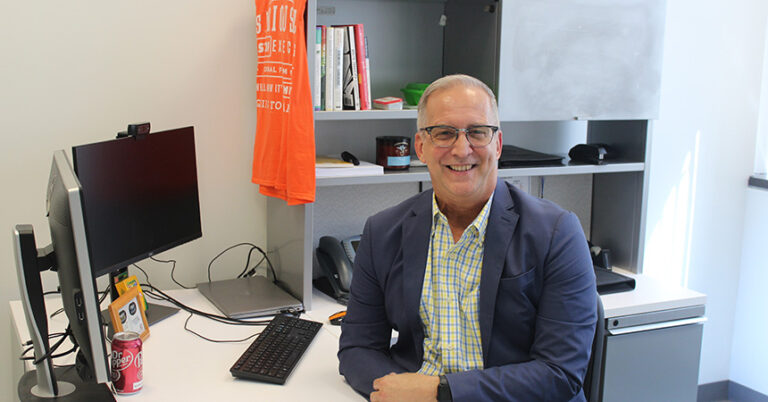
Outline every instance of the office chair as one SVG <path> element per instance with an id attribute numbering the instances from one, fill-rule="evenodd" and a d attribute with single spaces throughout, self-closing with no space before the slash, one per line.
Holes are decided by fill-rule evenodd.
<path id="1" fill-rule="evenodd" d="M 600 401 L 601 397 L 601 386 L 603 354 L 603 347 L 605 336 L 605 321 L 603 305 L 599 294 L 597 297 L 597 318 L 596 329 L 593 341 L 590 360 L 585 377 L 583 385 L 584 394 L 587 401 L 592 402 Z"/>

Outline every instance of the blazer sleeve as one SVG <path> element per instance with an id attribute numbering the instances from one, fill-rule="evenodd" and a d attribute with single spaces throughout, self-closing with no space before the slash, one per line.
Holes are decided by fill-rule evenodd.
<path id="1" fill-rule="evenodd" d="M 470 400 L 539 400 L 558 401 L 583 400 L 582 383 L 589 360 L 596 322 L 596 289 L 594 271 L 584 235 L 577 218 L 571 213 L 564 212 L 557 221 L 543 268 L 543 284 L 535 319 L 535 332 L 530 354 L 530 361 L 477 370 L 448 374 L 447 378 L 455 401 Z"/>
<path id="2" fill-rule="evenodd" d="M 391 359 L 389 349 L 391 340 L 392 328 L 388 321 L 385 307 L 384 290 L 374 269 L 372 246 L 372 236 L 369 219 L 366 223 L 356 254 L 350 296 L 347 308 L 347 313 L 343 321 L 338 354 L 340 372 L 355 390 L 367 396 L 373 391 L 372 384 L 375 379 L 393 372 L 398 373 L 407 371 Z"/>

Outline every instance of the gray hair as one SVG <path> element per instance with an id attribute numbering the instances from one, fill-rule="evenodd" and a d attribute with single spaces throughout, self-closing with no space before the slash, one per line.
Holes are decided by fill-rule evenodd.
<path id="1" fill-rule="evenodd" d="M 483 90 L 488 96 L 491 105 L 492 115 L 492 121 L 488 123 L 499 125 L 498 108 L 495 96 L 491 89 L 484 83 L 478 79 L 464 74 L 454 74 L 445 76 L 434 81 L 428 86 L 420 98 L 417 108 L 417 128 L 421 128 L 426 122 L 426 105 L 428 100 L 433 93 L 442 89 L 446 89 L 458 86 L 474 87 Z"/>

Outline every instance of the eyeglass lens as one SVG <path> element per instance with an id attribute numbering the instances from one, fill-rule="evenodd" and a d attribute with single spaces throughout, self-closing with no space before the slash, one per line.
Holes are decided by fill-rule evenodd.
<path id="1" fill-rule="evenodd" d="M 453 145 L 457 139 L 460 131 L 464 131 L 469 142 L 473 146 L 484 146 L 489 144 L 495 132 L 494 128 L 486 126 L 479 126 L 460 129 L 450 126 L 436 126 L 431 128 L 429 133 L 432 140 L 435 145 L 441 147 L 447 147 Z"/>

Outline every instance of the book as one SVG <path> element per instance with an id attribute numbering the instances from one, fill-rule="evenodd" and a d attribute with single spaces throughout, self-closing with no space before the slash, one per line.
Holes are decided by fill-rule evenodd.
<path id="1" fill-rule="evenodd" d="M 339 111 L 343 110 L 342 104 L 343 82 L 343 56 L 345 29 L 341 28 L 333 28 L 334 39 L 333 64 L 334 64 L 333 77 L 333 111 Z"/>
<path id="2" fill-rule="evenodd" d="M 335 50 L 334 41 L 335 37 L 333 27 L 326 27 L 326 61 L 325 106 L 324 111 L 332 111 L 334 103 L 333 97 L 334 91 L 333 86 L 335 66 L 334 65 L 334 48 Z"/>
<path id="3" fill-rule="evenodd" d="M 372 108 L 368 79 L 367 66 L 366 68 L 367 49 L 363 24 L 354 24 L 355 36 L 356 58 L 359 91 L 360 105 L 360 110 L 371 110 Z"/>
<path id="4" fill-rule="evenodd" d="M 320 110 L 321 106 L 321 62 L 322 40 L 322 29 L 320 26 L 316 26 L 315 35 L 315 48 L 314 79 L 312 91 L 313 105 L 313 110 Z"/>
<path id="5" fill-rule="evenodd" d="M 356 55 L 354 26 L 348 25 L 343 26 L 337 26 L 345 30 L 344 41 L 343 64 L 343 81 L 342 106 L 344 110 L 360 110 L 360 103 Z"/>
<path id="6" fill-rule="evenodd" d="M 368 102 L 370 105 L 372 97 L 371 84 L 370 66 L 370 62 L 369 49 L 367 37 L 364 36 L 365 60 L 366 85 L 367 91 L 367 96 Z"/>
<path id="7" fill-rule="evenodd" d="M 316 155 L 316 163 L 315 161 L 316 168 L 339 168 L 354 167 L 353 163 L 342 160 L 334 157 L 328 156 Z"/>
<path id="8" fill-rule="evenodd" d="M 350 163 L 341 167 L 316 167 L 316 178 L 344 177 L 384 175 L 383 167 L 372 163 L 361 160 L 359 165 L 355 166 Z"/>
<path id="9" fill-rule="evenodd" d="M 396 97 L 381 97 L 383 98 L 378 98 L 373 101 L 373 109 L 392 110 L 402 110 L 403 106 L 403 99 Z"/>
<path id="10" fill-rule="evenodd" d="M 326 64 L 327 42 L 327 30 L 325 25 L 321 25 L 321 44 L 320 67 L 320 110 L 326 110 Z"/>

